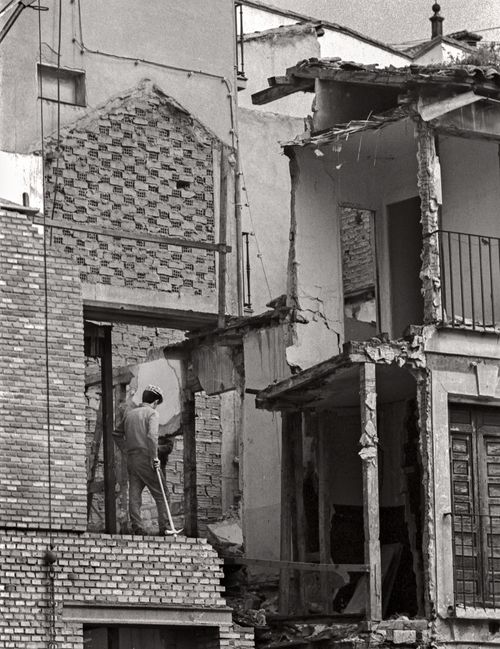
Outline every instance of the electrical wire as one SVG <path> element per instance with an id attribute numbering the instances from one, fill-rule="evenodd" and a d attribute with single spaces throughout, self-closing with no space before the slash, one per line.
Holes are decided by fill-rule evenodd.
<path id="1" fill-rule="evenodd" d="M 44 286 L 45 364 L 46 405 L 47 448 L 48 470 L 48 525 L 49 547 L 45 556 L 48 573 L 48 594 L 49 630 L 48 649 L 57 649 L 56 634 L 55 568 L 53 524 L 52 461 L 51 417 L 50 380 L 49 349 L 49 309 L 48 286 L 48 249 L 46 219 L 46 211 L 43 206 L 43 264 Z M 38 0 L 39 80 L 40 124 L 42 160 L 42 176 L 43 198 L 44 203 L 46 198 L 45 167 L 44 126 L 43 95 L 42 48 L 41 0 Z M 62 0 L 59 0 L 58 36 L 58 144 L 60 139 L 60 67 L 62 32 Z M 54 193 L 54 203 L 57 190 L 56 186 Z"/>
<path id="2" fill-rule="evenodd" d="M 243 177 L 243 190 L 245 193 L 246 201 L 244 205 L 247 208 L 257 249 L 257 256 L 261 264 L 262 269 L 270 300 L 273 298 L 267 273 L 265 266 L 262 252 L 259 243 L 251 208 L 248 192 L 246 185 L 246 180 L 243 168 L 240 163 L 241 172 Z"/>

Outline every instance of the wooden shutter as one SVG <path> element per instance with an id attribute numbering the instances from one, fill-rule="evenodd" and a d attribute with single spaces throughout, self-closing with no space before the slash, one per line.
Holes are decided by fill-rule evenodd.
<path id="1" fill-rule="evenodd" d="M 453 533 L 455 576 L 455 592 L 457 604 L 473 606 L 497 606 L 500 602 L 500 410 L 495 408 L 450 405 L 450 452 L 453 512 Z"/>
<path id="2" fill-rule="evenodd" d="M 492 605 L 500 604 L 500 414 L 492 408 L 477 410 L 476 417 L 478 438 L 479 488 L 479 505 L 480 509 L 483 564 L 484 595 L 487 602 Z"/>
<path id="3" fill-rule="evenodd" d="M 473 606 L 482 599 L 482 570 L 480 552 L 479 520 L 477 516 L 477 486 L 475 478 L 475 437 L 471 409 L 457 406 L 450 406 L 450 451 L 452 492 L 453 534 L 455 577 L 455 595 L 457 604 Z"/>

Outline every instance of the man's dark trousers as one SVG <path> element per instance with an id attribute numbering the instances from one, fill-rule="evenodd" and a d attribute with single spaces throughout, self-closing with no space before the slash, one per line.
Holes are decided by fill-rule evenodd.
<path id="1" fill-rule="evenodd" d="M 158 478 L 158 474 L 152 465 L 151 459 L 149 454 L 146 450 L 138 449 L 127 452 L 127 464 L 129 479 L 129 513 L 131 521 L 132 532 L 138 534 L 143 532 L 141 513 L 142 495 L 145 486 L 148 488 L 156 504 L 158 513 L 158 522 L 160 534 L 164 534 L 168 525 L 168 517 L 166 508 Z M 161 474 L 166 494 L 167 489 L 163 474 Z"/>

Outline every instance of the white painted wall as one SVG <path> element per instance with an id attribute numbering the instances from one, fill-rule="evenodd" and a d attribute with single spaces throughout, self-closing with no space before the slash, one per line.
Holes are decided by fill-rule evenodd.
<path id="1" fill-rule="evenodd" d="M 290 217 L 290 198 L 291 184 L 288 159 L 284 154 L 279 142 L 288 140 L 303 130 L 303 119 L 239 108 L 240 141 L 244 179 L 244 184 L 248 193 L 248 204 L 243 208 L 242 231 L 254 233 L 250 238 L 250 254 L 252 307 L 255 314 L 264 311 L 269 300 L 285 293 L 287 288 L 287 270 Z M 247 203 L 245 194 L 243 203 Z"/>
<path id="2" fill-rule="evenodd" d="M 320 40 L 321 58 L 334 57 L 339 57 L 347 61 L 354 61 L 358 63 L 378 63 L 380 67 L 384 67 L 392 65 L 396 67 L 403 67 L 409 65 L 410 61 L 408 58 L 401 54 L 389 51 L 374 44 L 366 42 L 351 35 L 325 27 L 325 32 L 323 36 Z"/>
<path id="3" fill-rule="evenodd" d="M 462 48 L 454 46 L 448 43 L 442 42 L 423 54 L 422 56 L 415 58 L 414 63 L 420 65 L 428 65 L 442 63 L 448 63 L 461 60 L 467 53 Z"/>
<path id="4" fill-rule="evenodd" d="M 320 47 L 316 31 L 313 26 L 306 26 L 275 32 L 265 33 L 245 41 L 244 45 L 245 63 L 245 75 L 248 79 L 246 89 L 238 93 L 238 106 L 261 111 L 269 111 L 286 115 L 304 117 L 311 112 L 311 108 L 314 93 L 296 93 L 290 96 L 279 99 L 271 103 L 260 106 L 252 104 L 251 95 L 268 87 L 268 78 L 274 76 L 281 76 L 286 73 L 286 69 L 295 65 L 301 60 L 313 57 L 320 58 Z"/>
<path id="5" fill-rule="evenodd" d="M 32 154 L 18 154 L 2 151 L 0 151 L 0 198 L 9 200 L 21 205 L 23 204 L 23 193 L 27 193 L 29 197 L 29 203 L 31 207 L 36 207 L 43 210 L 43 166 L 41 156 L 37 156 Z"/>
<path id="6" fill-rule="evenodd" d="M 243 6 L 244 33 L 249 34 L 256 32 L 260 32 L 268 29 L 272 29 L 284 25 L 288 25 L 296 23 L 296 19 L 283 16 L 270 12 L 247 6 Z"/>
<path id="7" fill-rule="evenodd" d="M 81 36 L 77 2 L 63 4 L 61 66 L 86 71 L 87 93 L 87 108 L 94 108 L 116 93 L 135 86 L 143 78 L 150 78 L 217 134 L 223 141 L 230 143 L 231 122 L 228 89 L 219 77 L 226 78 L 235 90 L 234 65 L 234 17 L 232 0 L 210 0 L 210 10 L 202 0 L 180 3 L 173 0 L 150 0 L 146 2 L 131 0 L 87 0 L 81 3 L 83 40 L 87 50 L 80 47 Z M 24 153 L 31 143 L 40 139 L 40 110 L 36 69 L 39 58 L 38 41 L 38 12 L 28 10 L 23 12 L 3 43 L 0 65 L 0 148 Z M 42 13 L 43 62 L 55 65 L 58 37 L 58 2 L 47 0 L 48 11 Z M 45 101 L 45 135 L 56 128 L 56 103 Z M 61 119 L 63 124 L 73 121 L 86 110 L 72 106 L 61 106 Z M 215 77 L 169 69 L 170 65 L 202 72 Z"/>

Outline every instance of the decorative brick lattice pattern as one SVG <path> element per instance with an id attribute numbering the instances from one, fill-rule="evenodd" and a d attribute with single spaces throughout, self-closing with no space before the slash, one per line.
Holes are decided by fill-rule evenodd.
<path id="1" fill-rule="evenodd" d="M 180 107 L 150 84 L 142 84 L 139 88 L 108 103 L 64 130 L 62 134 L 62 150 L 59 156 L 49 157 L 46 172 L 47 214 L 54 214 L 54 219 L 68 225 L 66 229 L 53 229 L 53 241 L 75 258 L 82 282 L 201 296 L 215 291 L 215 252 L 189 247 L 189 241 L 215 242 L 213 158 L 218 141 Z M 179 246 L 141 240 L 143 234 L 163 235 L 188 240 Z M 137 239 L 119 238 L 121 230 L 137 235 Z M 99 232 L 100 228 L 115 230 L 117 236 L 108 236 Z M 77 232 L 72 229 L 81 225 L 94 230 L 89 232 Z M 49 140 L 47 149 L 55 148 L 55 141 Z M 56 189 L 56 201 L 51 204 Z"/>
<path id="2" fill-rule="evenodd" d="M 373 246 L 372 211 L 340 206 L 343 278 L 344 294 L 361 291 L 365 289 L 373 289 L 375 284 L 375 274 Z"/>
<path id="3" fill-rule="evenodd" d="M 45 309 L 42 237 L 26 216 L 11 212 L 0 212 L 2 226 L 0 232 L 0 311 L 2 325 L 0 329 L 0 360 L 2 415 L 0 430 L 0 525 L 24 527 L 48 527 L 49 502 L 46 381 L 45 366 Z M 77 270 L 69 258 L 49 247 L 47 260 L 48 282 L 48 341 L 50 380 L 50 400 L 52 460 L 52 521 L 55 527 L 86 529 L 86 504 L 84 388 L 83 321 L 80 283 Z"/>

